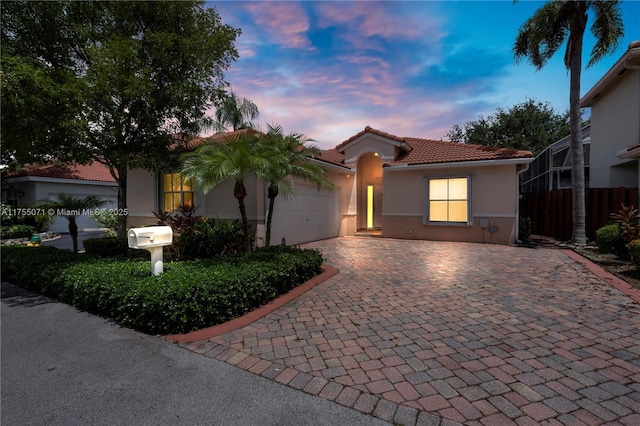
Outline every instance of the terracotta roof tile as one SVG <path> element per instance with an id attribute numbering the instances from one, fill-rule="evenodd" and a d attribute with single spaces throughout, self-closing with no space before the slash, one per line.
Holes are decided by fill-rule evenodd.
<path id="1" fill-rule="evenodd" d="M 395 160 L 385 163 L 390 165 L 406 164 L 410 165 L 425 164 L 448 163 L 471 161 L 494 160 L 522 158 L 533 158 L 532 152 L 528 151 L 458 143 L 410 137 L 399 137 L 367 126 L 364 130 L 343 142 L 334 149 L 325 151 L 322 155 L 334 161 L 329 162 L 344 161 L 344 156 L 338 151 L 349 143 L 367 133 L 371 133 L 388 138 L 395 141 L 405 143 L 404 150 Z"/>
<path id="2" fill-rule="evenodd" d="M 56 163 L 44 165 L 40 165 L 28 167 L 18 172 L 13 173 L 9 175 L 10 178 L 21 177 L 25 176 L 34 177 L 85 180 L 89 181 L 112 182 L 116 182 L 105 165 L 96 162 L 86 165 L 81 165 L 73 163 Z"/>
<path id="3" fill-rule="evenodd" d="M 259 133 L 261 132 L 251 129 L 241 129 L 233 132 L 222 132 L 206 137 L 195 137 L 189 140 L 186 144 L 178 142 L 170 147 L 171 150 L 182 151 L 191 151 L 201 146 L 211 144 L 209 145 L 227 143 L 237 139 L 242 135 Z M 174 135 L 174 139 L 180 140 L 180 136 Z"/>
<path id="4" fill-rule="evenodd" d="M 335 149 L 323 150 L 320 156 L 315 158 L 318 160 L 336 165 L 347 167 L 344 164 L 344 154 L 340 152 L 334 148 Z"/>

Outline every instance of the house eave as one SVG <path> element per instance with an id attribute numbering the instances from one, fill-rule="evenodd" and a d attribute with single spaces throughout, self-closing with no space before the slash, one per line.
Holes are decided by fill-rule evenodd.
<path id="1" fill-rule="evenodd" d="M 481 167 L 492 167 L 506 165 L 519 165 L 528 164 L 532 162 L 535 158 L 515 158 L 513 159 L 491 160 L 468 161 L 425 164 L 417 164 L 413 165 L 405 164 L 391 165 L 384 168 L 385 171 L 421 170 L 430 170 L 458 168 Z"/>
<path id="2" fill-rule="evenodd" d="M 311 161 L 316 163 L 328 169 L 329 169 L 340 172 L 340 173 L 349 174 L 354 173 L 353 169 L 347 166 L 342 166 L 332 163 L 317 159 L 312 158 Z"/>
<path id="3" fill-rule="evenodd" d="M 613 66 L 582 98 L 580 101 L 580 108 L 591 107 L 595 101 L 608 86 L 626 69 L 638 69 L 636 65 L 632 64 L 631 60 L 640 58 L 640 47 L 635 47 L 628 50 Z"/>
<path id="4" fill-rule="evenodd" d="M 13 183 L 32 182 L 57 183 L 55 184 L 74 184 L 87 185 L 108 186 L 117 187 L 117 183 L 113 182 L 102 181 L 86 180 L 76 179 L 56 178 L 33 176 L 20 176 L 22 177 L 9 178 L 6 182 L 13 184 Z"/>
<path id="5" fill-rule="evenodd" d="M 640 147 L 636 147 L 632 149 L 626 148 L 621 149 L 616 152 L 617 157 L 621 159 L 640 159 Z"/>

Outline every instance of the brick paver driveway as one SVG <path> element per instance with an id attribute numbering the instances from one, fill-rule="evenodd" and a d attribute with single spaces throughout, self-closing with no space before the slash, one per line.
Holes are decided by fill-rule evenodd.
<path id="1" fill-rule="evenodd" d="M 292 387 L 398 424 L 567 424 L 640 424 L 640 306 L 593 275 L 559 250 L 518 248 L 492 245 L 356 238 L 338 238 L 304 245 L 322 251 L 328 264 L 341 269 L 339 274 L 252 325 L 218 337 L 184 346 Z"/>

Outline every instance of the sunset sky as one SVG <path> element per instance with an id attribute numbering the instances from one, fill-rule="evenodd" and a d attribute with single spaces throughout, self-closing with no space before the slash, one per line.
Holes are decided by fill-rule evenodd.
<path id="1" fill-rule="evenodd" d="M 331 148 L 369 126 L 395 135 L 442 139 L 451 127 L 491 114 L 499 107 L 506 108 L 530 98 L 548 103 L 560 113 L 569 109 L 569 77 L 563 63 L 564 47 L 542 71 L 537 71 L 526 61 L 514 63 L 512 47 L 519 28 L 544 2 L 506 1 L 347 1 L 211 2 L 226 23 L 243 31 L 236 44 L 240 57 L 225 74 L 235 94 L 251 99 L 258 106 L 260 113 L 259 127 L 264 130 L 268 124 L 281 124 L 286 133 L 295 132 L 309 136 L 320 148 Z M 622 4 L 625 35 L 614 53 L 582 74 L 582 94 L 586 93 L 623 54 L 631 41 L 640 39 L 640 1 L 627 1 Z M 590 32 L 590 19 L 586 37 L 583 60 L 586 65 L 594 40 Z"/>

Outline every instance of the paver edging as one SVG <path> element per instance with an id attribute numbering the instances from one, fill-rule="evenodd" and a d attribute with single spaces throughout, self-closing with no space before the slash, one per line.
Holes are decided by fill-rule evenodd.
<path id="1" fill-rule="evenodd" d="M 322 264 L 323 272 L 305 283 L 298 286 L 287 293 L 280 296 L 266 304 L 242 316 L 221 324 L 184 334 L 176 334 L 163 336 L 163 339 L 178 343 L 190 343 L 215 337 L 248 325 L 257 320 L 265 316 L 313 288 L 339 273 L 338 269 L 328 265 Z"/>
<path id="2" fill-rule="evenodd" d="M 561 250 L 569 257 L 583 266 L 598 277 L 635 301 L 635 302 L 640 303 L 640 290 L 633 287 L 625 281 L 617 277 L 600 266 L 583 256 L 573 250 L 567 249 Z"/>

